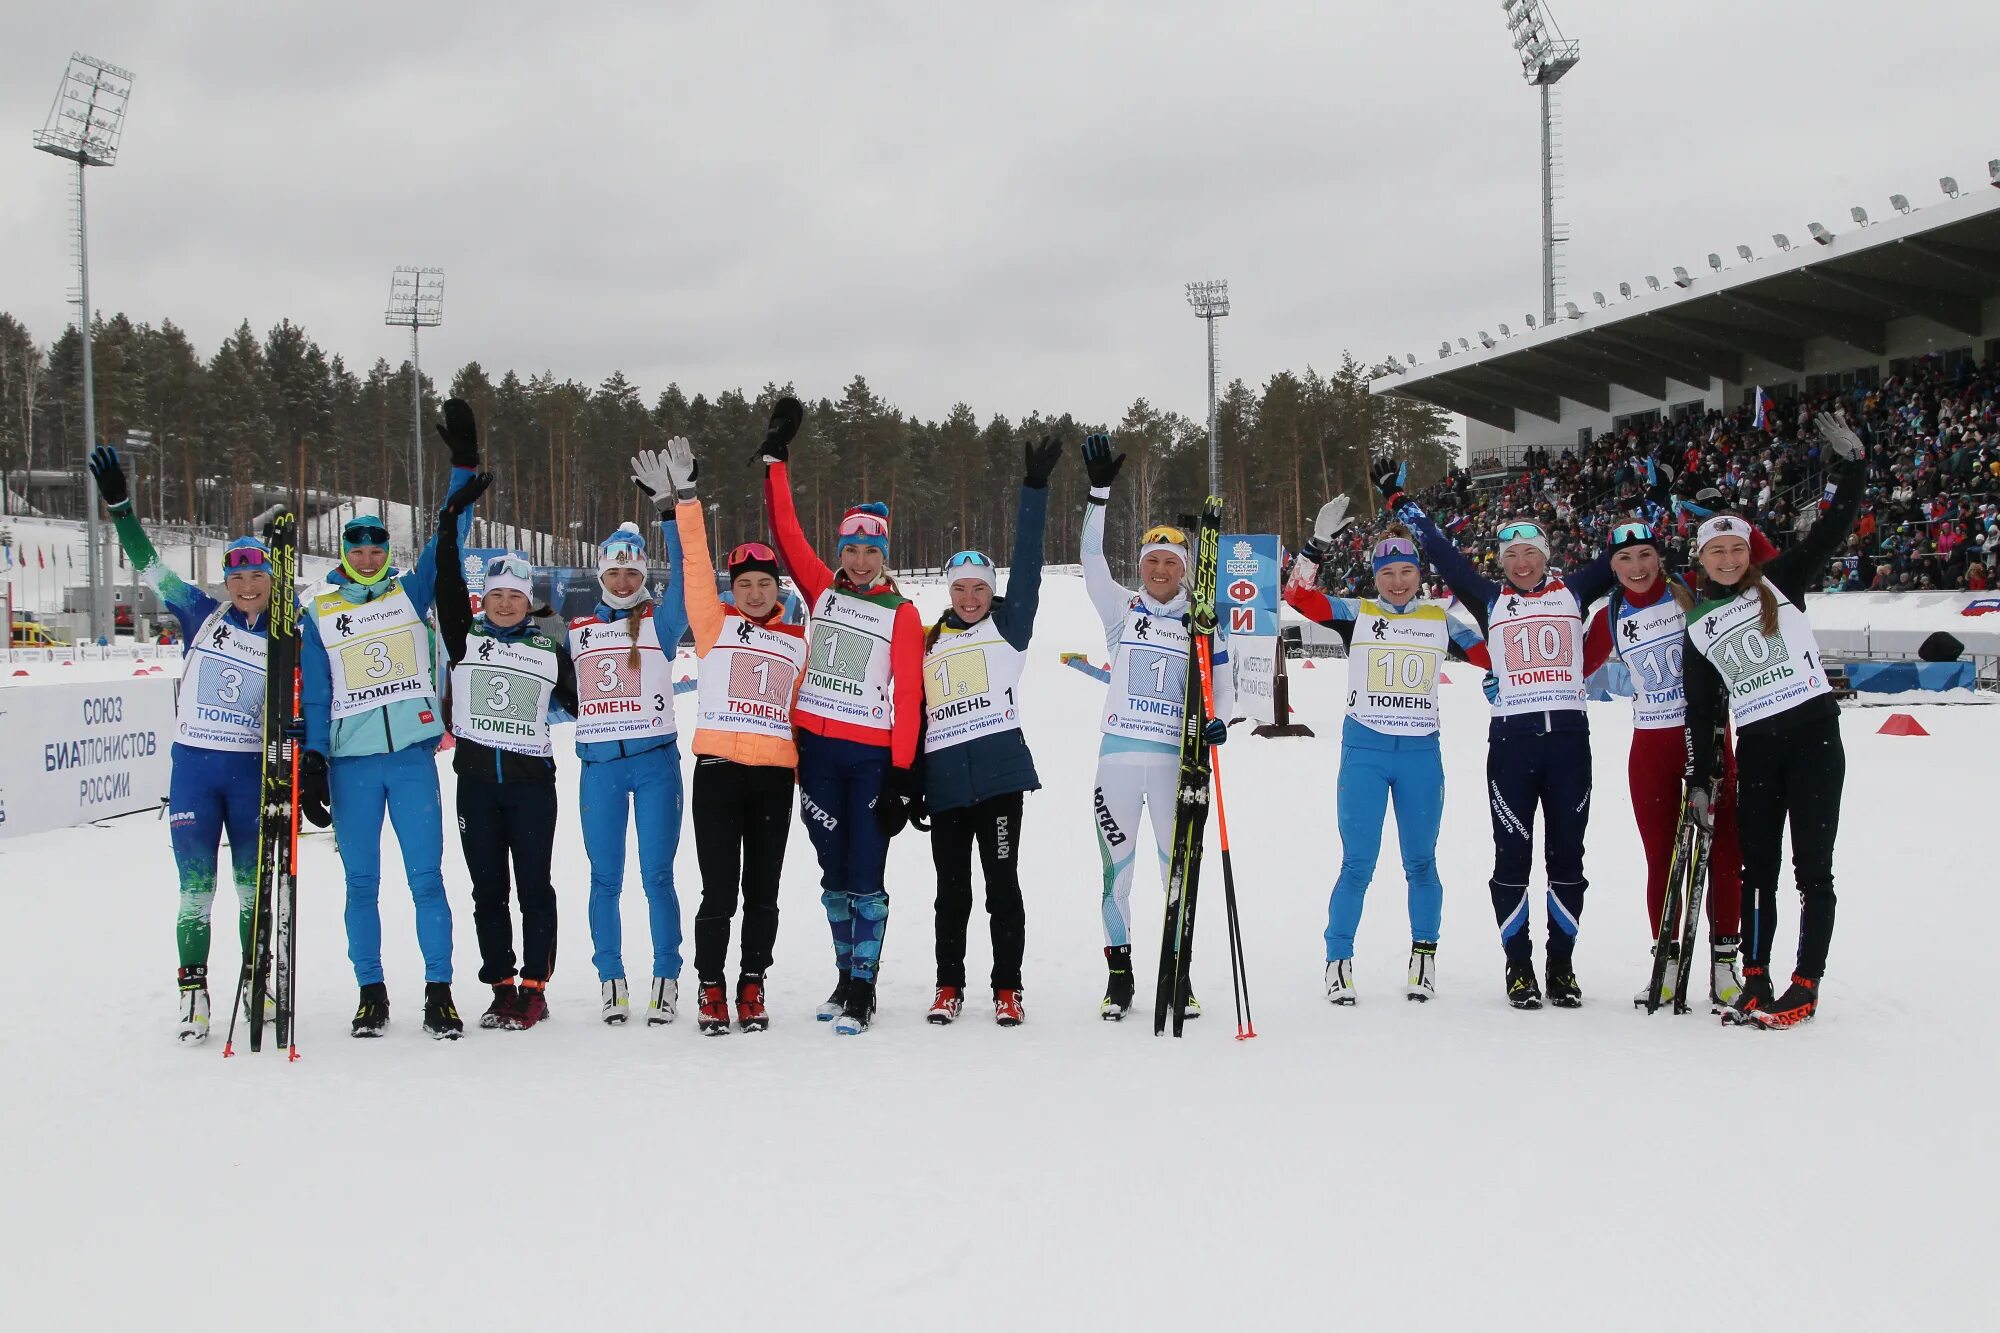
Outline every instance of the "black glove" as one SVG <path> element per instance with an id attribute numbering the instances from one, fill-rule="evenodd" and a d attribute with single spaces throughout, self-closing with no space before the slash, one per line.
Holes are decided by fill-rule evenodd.
<path id="1" fill-rule="evenodd" d="M 1678 474 L 1671 464 L 1659 459 L 1651 459 L 1646 462 L 1650 480 L 1647 496 L 1648 502 L 1664 508 Z"/>
<path id="2" fill-rule="evenodd" d="M 331 824 L 328 760 L 319 752 L 307 750 L 301 756 L 297 790 L 299 812 L 316 827 L 325 828 Z"/>
<path id="3" fill-rule="evenodd" d="M 114 510 L 129 503 L 129 492 L 127 480 L 115 450 L 111 446 L 99 445 L 90 454 L 87 465 L 97 484 L 99 493 L 106 505 Z"/>
<path id="4" fill-rule="evenodd" d="M 479 473 L 468 479 L 454 492 L 449 496 L 439 512 L 444 521 L 452 521 L 465 512 L 493 483 L 493 473 Z"/>
<path id="5" fill-rule="evenodd" d="M 1204 725 L 1203 733 L 1206 744 L 1212 747 L 1224 744 L 1228 738 L 1228 723 L 1220 718 L 1209 718 Z"/>
<path id="6" fill-rule="evenodd" d="M 451 398 L 444 405 L 444 421 L 436 425 L 435 430 L 448 448 L 453 467 L 476 468 L 480 460 L 476 419 L 471 406 L 463 399 Z"/>
<path id="7" fill-rule="evenodd" d="M 1058 436 L 1044 435 L 1039 442 L 1024 442 L 1024 485 L 1032 489 L 1045 489 L 1053 470 L 1059 462 L 1062 450 L 1062 442 Z"/>
<path id="8" fill-rule="evenodd" d="M 921 831 L 928 831 L 929 826 L 921 774 L 914 769 L 890 768 L 883 789 L 875 804 L 875 817 L 879 830 L 885 838 L 893 838 L 907 825 L 915 826 Z"/>
<path id="9" fill-rule="evenodd" d="M 1385 460 L 1378 463 L 1371 474 L 1371 480 L 1382 498 L 1385 510 L 1394 511 L 1402 499 L 1406 470 L 1401 462 L 1394 460 Z"/>
<path id="10" fill-rule="evenodd" d="M 777 400 L 770 416 L 766 435 L 758 455 L 766 463 L 788 461 L 790 444 L 797 434 L 803 422 L 804 408 L 797 399 L 788 395 Z"/>
<path id="11" fill-rule="evenodd" d="M 1093 489 L 1108 488 L 1113 485 L 1125 460 L 1124 454 L 1113 454 L 1111 437 L 1104 433 L 1093 433 L 1084 439 L 1082 451 L 1089 482 Z"/>

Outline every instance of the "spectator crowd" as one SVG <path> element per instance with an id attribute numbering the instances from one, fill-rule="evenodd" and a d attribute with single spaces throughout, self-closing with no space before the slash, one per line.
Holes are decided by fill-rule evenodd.
<path id="1" fill-rule="evenodd" d="M 1475 485 L 1470 471 L 1456 470 L 1415 497 L 1476 563 L 1496 571 L 1494 535 L 1501 522 L 1533 518 L 1549 532 L 1554 569 L 1580 567 L 1601 551 L 1613 526 L 1636 515 L 1648 518 L 1660 529 L 1671 565 L 1685 566 L 1687 541 L 1706 513 L 1725 509 L 1754 519 L 1781 549 L 1809 529 L 1818 514 L 1827 479 L 1813 420 L 1820 411 L 1841 410 L 1869 444 L 1870 478 L 1857 526 L 1823 586 L 1843 590 L 1988 589 L 2000 581 L 2000 383 L 1992 362 L 1959 361 L 1949 370 L 1934 356 L 1885 381 L 1767 402 L 1761 427 L 1753 406 L 1683 416 L 1645 429 L 1600 435 L 1584 450 L 1531 447 L 1497 487 Z M 1321 577 L 1335 591 L 1354 592 L 1371 586 L 1364 550 L 1371 529 L 1357 524 Z"/>

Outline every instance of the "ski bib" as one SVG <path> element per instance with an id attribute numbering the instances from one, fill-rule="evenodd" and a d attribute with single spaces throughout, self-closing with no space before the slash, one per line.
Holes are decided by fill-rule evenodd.
<path id="1" fill-rule="evenodd" d="M 637 665 L 631 664 L 635 642 L 625 620 L 608 623 L 589 616 L 570 625 L 570 650 L 577 678 L 578 716 L 573 740 L 580 744 L 668 737 L 676 735 L 670 656 L 663 650 L 649 605 L 638 620 Z"/>
<path id="2" fill-rule="evenodd" d="M 1421 601 L 1404 613 L 1394 613 L 1372 598 L 1358 601 L 1358 611 L 1348 654 L 1348 717 L 1372 730 L 1394 736 L 1436 735 L 1440 727 L 1437 687 L 1450 640 L 1449 623 L 1443 605 Z"/>
<path id="3" fill-rule="evenodd" d="M 1633 607 L 1621 597 L 1615 598 L 1610 627 L 1613 653 L 1627 666 L 1634 687 L 1633 720 L 1636 729 L 1666 729 L 1684 726 L 1686 713 L 1683 666 L 1686 638 L 1686 616 L 1670 594 L 1648 607 Z"/>
<path id="4" fill-rule="evenodd" d="M 1558 579 L 1535 595 L 1505 588 L 1489 612 L 1487 644 L 1499 691 L 1491 706 L 1495 717 L 1546 711 L 1584 711 L 1586 702 L 1583 667 L 1581 610 L 1574 595 Z"/>
<path id="5" fill-rule="evenodd" d="M 1110 686 L 1102 733 L 1174 746 L 1180 743 L 1185 711 L 1190 635 L 1180 617 L 1156 615 L 1135 599 L 1126 617 L 1112 661 Z"/>
<path id="6" fill-rule="evenodd" d="M 924 745 L 926 752 L 943 750 L 992 733 L 1021 728 L 1017 699 L 1025 656 L 1005 640 L 990 616 L 964 632 L 940 632 L 933 648 L 926 655 L 923 668 L 927 715 Z"/>
<path id="7" fill-rule="evenodd" d="M 799 712 L 863 727 L 886 730 L 891 726 L 891 644 L 896 608 L 828 588 L 810 613 L 808 657 L 795 705 Z"/>
<path id="8" fill-rule="evenodd" d="M 1779 604 L 1777 632 L 1766 635 L 1761 626 L 1761 599 L 1750 589 L 1728 601 L 1703 603 L 1691 614 L 1688 639 L 1722 677 L 1736 724 L 1740 728 L 1832 692 L 1807 615 L 1774 589 Z"/>
<path id="9" fill-rule="evenodd" d="M 450 667 L 451 729 L 455 736 L 497 749 L 545 758 L 554 757 L 553 735 L 547 716 L 559 670 L 556 642 L 539 633 L 522 640 L 501 640 L 483 632 L 476 621 L 467 641 L 466 658 Z"/>
<path id="10" fill-rule="evenodd" d="M 236 626 L 227 619 L 226 608 L 218 608 L 202 625 L 191 642 L 183 669 L 175 740 L 193 748 L 254 753 L 262 748 L 262 719 L 265 700 L 268 638 Z"/>
<path id="11" fill-rule="evenodd" d="M 737 613 L 727 611 L 720 637 L 701 662 L 698 679 L 698 698 L 701 727 L 718 731 L 750 734 L 790 740 L 793 689 L 806 660 L 807 644 L 802 635 L 761 625 Z"/>
<path id="12" fill-rule="evenodd" d="M 329 660 L 332 687 L 331 718 L 338 720 L 375 710 L 403 698 L 435 698 L 428 630 L 397 578 L 385 593 L 366 603 L 351 603 L 338 591 L 323 592 L 314 599 L 314 616 Z"/>

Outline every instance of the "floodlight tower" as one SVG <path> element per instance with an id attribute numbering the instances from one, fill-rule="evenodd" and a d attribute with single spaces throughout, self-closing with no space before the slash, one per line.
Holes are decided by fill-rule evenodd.
<path id="1" fill-rule="evenodd" d="M 423 541 L 422 525 L 425 518 L 423 458 L 423 429 L 419 351 L 419 328 L 441 326 L 443 275 L 442 268 L 398 266 L 393 272 L 391 293 L 385 316 L 385 325 L 409 327 L 411 338 L 413 429 L 411 459 L 411 542 L 414 549 Z"/>
<path id="2" fill-rule="evenodd" d="M 1553 218 L 1555 159 L 1552 125 L 1551 88 L 1580 61 L 1580 43 L 1564 38 L 1542 0 L 1502 0 L 1515 50 L 1519 56 L 1524 78 L 1539 90 L 1541 141 L 1543 323 L 1555 320 L 1555 250 L 1559 240 Z"/>
<path id="3" fill-rule="evenodd" d="M 1228 315 L 1230 311 L 1227 280 L 1208 280 L 1185 284 L 1188 303 L 1207 328 L 1208 408 L 1208 465 L 1209 493 L 1217 496 L 1221 493 L 1217 404 L 1217 381 L 1218 363 L 1215 320 Z"/>
<path id="4" fill-rule="evenodd" d="M 92 360 L 92 311 L 89 293 L 85 172 L 91 166 L 110 167 L 116 159 L 133 73 L 76 52 L 72 55 L 43 129 L 34 135 L 34 148 L 76 163 L 73 240 L 79 282 L 72 298 L 77 307 L 81 348 L 83 450 L 86 458 L 95 444 L 94 383 Z M 112 632 L 104 596 L 107 581 L 99 569 L 99 499 L 95 484 L 85 468 L 84 501 L 89 558 L 89 622 L 91 638 L 106 637 Z"/>

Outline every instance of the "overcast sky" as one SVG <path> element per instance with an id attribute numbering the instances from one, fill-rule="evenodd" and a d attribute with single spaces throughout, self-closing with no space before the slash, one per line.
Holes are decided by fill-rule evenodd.
<path id="1" fill-rule="evenodd" d="M 1224 375 L 1258 382 L 1279 369 L 1417 351 L 1539 310 L 1537 115 L 1495 0 L 1348 0 L 1344 3 L 729 3 L 231 4 L 8 0 L 0 58 L 0 170 L 0 302 L 46 343 L 69 317 L 68 173 L 31 147 L 72 48 L 137 73 L 119 164 L 91 174 L 93 300 L 100 311 L 181 323 L 205 354 L 244 317 L 260 334 L 286 316 L 355 366 L 404 357 L 407 336 L 380 324 L 395 264 L 446 269 L 446 324 L 425 337 L 426 368 L 546 369 L 593 384 L 622 368 L 650 401 L 671 380 L 693 394 L 792 378 L 807 394 L 835 394 L 855 371 L 902 408 L 935 418 L 963 399 L 983 415 L 1043 409 L 1114 419 L 1134 397 L 1199 414 L 1204 348 L 1181 284 L 1208 275 L 1230 279 L 1235 311 L 1221 326 Z M 1980 190 L 2000 142 L 1993 106 L 2000 6 L 1949 0 L 1554 0 L 1555 17 L 1585 56 L 1560 87 L 1570 296 L 1723 254 L 1817 220 L 1845 232 L 1853 203 L 1882 214 L 1892 191 L 1929 203 L 1942 173 Z"/>

